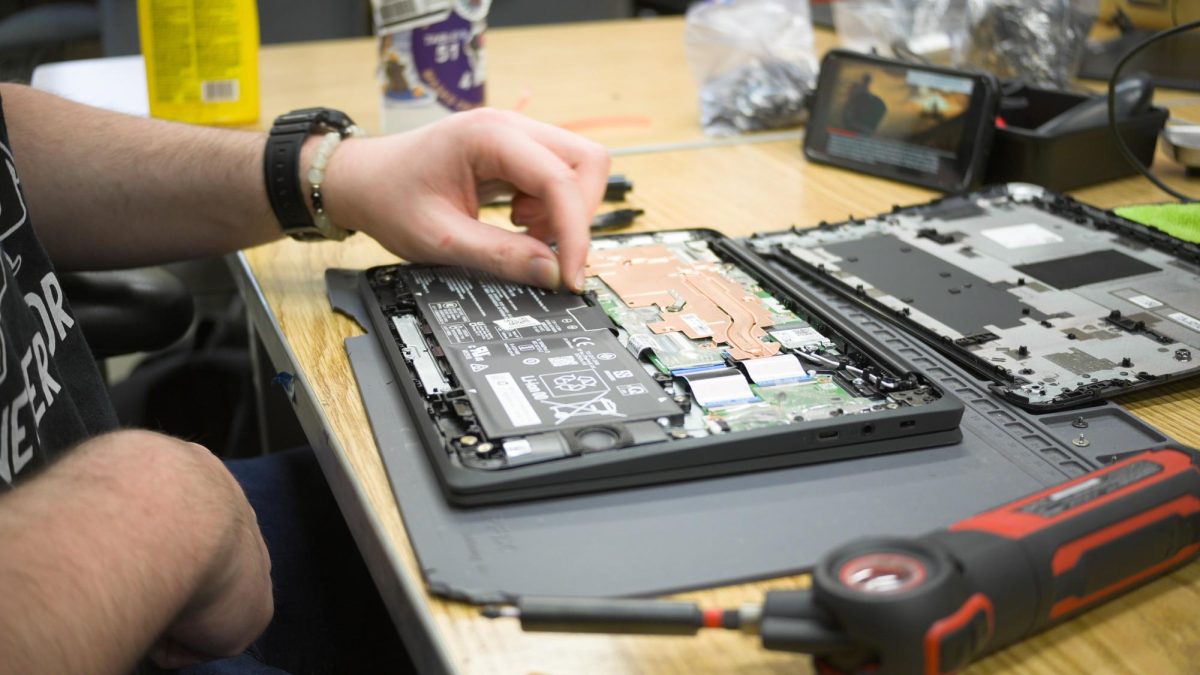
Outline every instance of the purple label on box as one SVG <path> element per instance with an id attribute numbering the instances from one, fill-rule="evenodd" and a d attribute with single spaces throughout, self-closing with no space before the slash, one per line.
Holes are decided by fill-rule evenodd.
<path id="1" fill-rule="evenodd" d="M 467 110 L 482 105 L 484 98 L 483 41 L 484 23 L 468 21 L 456 12 L 451 12 L 448 18 L 436 24 L 417 28 L 412 32 L 411 45 L 413 64 L 421 81 L 431 94 L 436 96 L 440 104 L 451 111 Z"/>

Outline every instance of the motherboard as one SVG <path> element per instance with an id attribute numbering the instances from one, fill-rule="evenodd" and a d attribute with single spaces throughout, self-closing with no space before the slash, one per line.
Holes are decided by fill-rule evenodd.
<path id="1" fill-rule="evenodd" d="M 695 406 L 695 414 L 683 422 L 689 433 L 717 433 L 871 411 L 900 405 L 887 392 L 913 388 L 910 383 L 874 375 L 850 364 L 832 340 L 761 287 L 751 276 L 717 257 L 706 241 L 683 234 L 664 233 L 651 237 L 597 242 L 587 265 L 587 290 L 620 330 L 626 349 L 662 377 L 669 376 L 684 405 Z"/>

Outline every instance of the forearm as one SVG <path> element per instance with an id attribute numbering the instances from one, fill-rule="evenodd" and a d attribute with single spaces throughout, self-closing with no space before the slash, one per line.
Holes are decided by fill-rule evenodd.
<path id="1" fill-rule="evenodd" d="M 508 280 L 580 291 L 589 239 L 588 223 L 602 196 L 610 159 L 603 147 L 565 131 L 513 113 L 482 109 L 458 114 L 405 134 L 350 141 L 329 160 L 321 187 L 325 211 L 336 225 L 365 232 L 393 253 L 412 261 L 459 264 L 480 268 Z M 227 252 L 280 238 L 282 232 L 269 204 L 262 174 L 265 135 L 144 120 L 86 107 L 16 85 L 0 85 L 10 137 L 35 227 L 56 265 L 70 269 L 96 269 L 144 265 Z M 497 180 L 514 185 L 512 221 L 525 227 L 525 236 L 480 223 L 478 184 Z M 312 135 L 301 154 L 300 188 L 310 200 L 307 171 L 321 136 Z"/>
<path id="2" fill-rule="evenodd" d="M 266 137 L 261 133 L 207 128 L 138 118 L 88 107 L 18 85 L 0 85 L 11 144 L 31 217 L 40 238 L 57 265 L 67 269 L 96 269 L 138 266 L 228 252 L 279 238 L 280 230 L 269 204 L 262 178 L 262 154 Z"/>
<path id="3" fill-rule="evenodd" d="M 230 543 L 231 517 L 227 496 L 237 485 L 218 471 L 223 468 L 180 442 L 163 443 L 160 436 L 141 432 L 122 432 L 90 440 L 38 477 L 0 498 L 0 661 L 0 672 L 127 672 L 190 602 Z"/>

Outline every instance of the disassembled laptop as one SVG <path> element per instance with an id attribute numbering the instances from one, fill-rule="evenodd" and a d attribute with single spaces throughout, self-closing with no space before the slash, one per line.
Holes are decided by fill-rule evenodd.
<path id="1" fill-rule="evenodd" d="M 989 379 L 996 394 L 1032 412 L 1067 409 L 1197 372 L 1193 359 L 1200 342 L 1200 248 L 1033 186 L 1010 185 L 903 209 L 876 218 L 767 234 L 739 242 L 704 229 L 610 236 L 593 240 L 583 295 L 550 292 L 507 282 L 467 268 L 396 265 L 368 270 L 365 289 L 378 333 L 449 497 L 463 503 L 505 501 L 928 447 L 957 441 L 962 406 L 881 343 L 870 341 L 844 318 L 820 310 L 783 270 L 825 285 L 873 312 L 892 318 L 980 376 Z"/>
<path id="2" fill-rule="evenodd" d="M 1034 186 L 1002 186 L 964 197 L 955 197 L 871 219 L 753 238 L 755 249 L 786 265 L 904 323 L 974 371 L 994 380 L 996 393 L 1029 410 L 1056 410 L 1090 402 L 1196 372 L 1193 357 L 1200 351 L 1200 248 Z"/>
<path id="3" fill-rule="evenodd" d="M 499 280 L 481 272 L 460 268 L 407 265 L 372 269 L 367 276 L 378 309 L 377 324 L 391 336 L 391 358 L 425 438 L 439 458 L 451 458 L 444 473 L 466 480 L 457 490 L 486 491 L 479 478 L 463 476 L 462 470 L 499 472 L 572 458 L 588 460 L 545 471 L 540 483 L 586 482 L 604 476 L 627 484 L 666 479 L 662 472 L 724 473 L 755 468 L 763 457 L 792 455 L 784 464 L 833 458 L 804 452 L 909 437 L 924 446 L 955 441 L 962 406 L 899 361 L 874 354 L 833 323 L 807 309 L 788 288 L 773 285 L 751 259 L 729 254 L 739 247 L 715 232 L 696 230 L 606 237 L 593 241 L 583 295 L 556 293 Z M 910 442 L 865 447 L 869 454 L 912 447 Z M 600 464 L 621 464 L 623 452 L 632 463 L 623 474 Z M 757 431 L 762 433 L 726 442 L 725 435 Z"/>

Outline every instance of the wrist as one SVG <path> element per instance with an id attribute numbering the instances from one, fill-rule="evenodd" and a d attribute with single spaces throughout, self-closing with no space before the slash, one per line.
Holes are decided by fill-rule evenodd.
<path id="1" fill-rule="evenodd" d="M 352 148 L 358 141 L 352 137 L 343 138 L 334 151 L 321 151 L 326 136 L 320 133 L 307 138 L 300 152 L 300 188 L 304 195 L 305 208 L 319 228 L 321 218 L 329 223 L 335 231 L 345 231 L 352 234 L 361 228 L 350 206 L 353 202 L 346 198 L 346 191 L 354 181 L 343 179 L 352 163 L 346 160 L 355 152 Z M 324 156 L 324 166 L 314 166 L 318 158 Z M 320 195 L 320 210 L 314 200 L 313 195 Z M 320 184 L 313 183 L 313 178 L 319 178 Z"/>
<path id="2" fill-rule="evenodd" d="M 370 227 L 364 216 L 364 198 L 355 188 L 361 182 L 358 174 L 361 163 L 360 158 L 363 145 L 370 139 L 350 137 L 342 139 L 335 152 L 331 153 L 323 170 L 323 180 L 320 186 L 324 216 L 336 227 L 356 231 L 367 231 Z M 302 158 L 302 166 L 307 168 L 301 173 L 301 181 L 305 194 L 306 203 L 315 220 L 316 214 L 312 198 L 313 186 L 310 174 L 313 160 L 321 143 L 321 137 L 317 135 L 304 144 Z"/>
<path id="3" fill-rule="evenodd" d="M 313 134 L 308 137 L 302 145 L 299 164 L 299 178 L 304 202 L 310 216 L 314 216 L 314 210 L 312 198 L 312 185 L 307 176 L 308 170 L 312 165 L 317 149 L 321 142 L 322 134 Z"/>
<path id="4" fill-rule="evenodd" d="M 263 158 L 264 177 L 270 203 L 284 233 L 298 240 L 341 240 L 354 232 L 334 224 L 325 211 L 322 189 L 325 169 L 343 139 L 363 133 L 345 113 L 326 108 L 308 108 L 290 112 L 276 118 L 269 134 Z"/>

